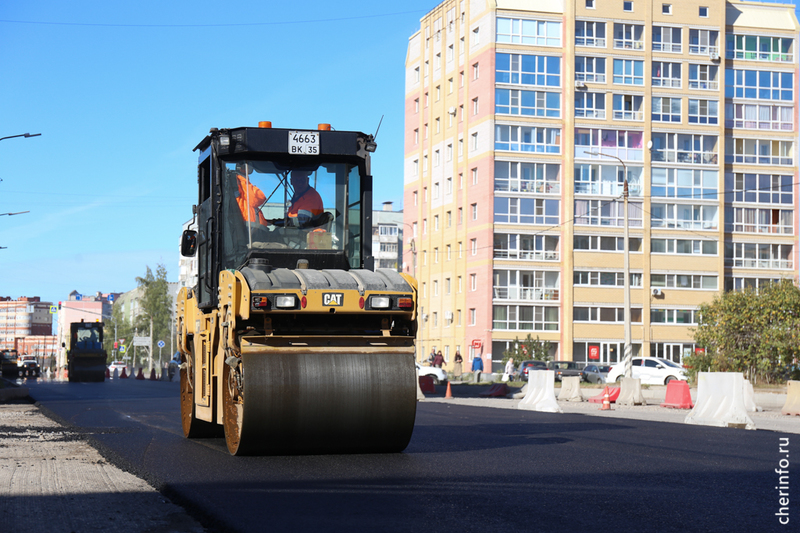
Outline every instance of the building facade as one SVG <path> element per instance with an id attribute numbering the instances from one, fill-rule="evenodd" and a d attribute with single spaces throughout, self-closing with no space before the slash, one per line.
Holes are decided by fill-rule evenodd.
<path id="1" fill-rule="evenodd" d="M 663 356 L 678 362 L 695 349 L 692 332 L 698 307 L 723 291 L 762 284 L 784 277 L 798 279 L 797 53 L 798 25 L 792 5 L 714 0 L 700 3 L 630 0 L 447 0 L 428 13 L 409 40 L 406 63 L 404 223 L 409 226 L 403 270 L 418 277 L 420 292 L 419 359 L 433 348 L 442 350 L 449 365 L 455 352 L 484 358 L 484 368 L 496 368 L 510 344 L 529 335 L 550 341 L 554 358 L 615 364 L 624 347 L 624 295 L 628 284 L 633 354 Z M 629 234 L 627 253 L 623 236 L 626 217 Z M 630 260 L 628 280 L 624 274 L 624 257 Z M 627 218 L 622 196 L 628 184 Z"/>
<path id="2" fill-rule="evenodd" d="M 52 334 L 53 318 L 51 311 L 52 303 L 48 302 L 42 302 L 39 297 L 21 297 L 15 300 L 8 297 L 0 297 L 0 350 L 17 350 L 19 354 L 35 355 L 39 361 L 43 365 L 57 354 L 57 337 Z"/>
<path id="3" fill-rule="evenodd" d="M 373 211 L 372 218 L 373 227 L 372 244 L 372 254 L 375 259 L 375 268 L 387 268 L 402 271 L 403 243 L 403 211 L 392 211 L 393 202 L 384 202 L 380 211 Z"/>

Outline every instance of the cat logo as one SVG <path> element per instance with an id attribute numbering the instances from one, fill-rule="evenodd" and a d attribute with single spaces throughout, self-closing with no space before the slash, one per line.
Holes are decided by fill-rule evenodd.
<path id="1" fill-rule="evenodd" d="M 343 306 L 343 293 L 323 293 L 323 306 Z"/>

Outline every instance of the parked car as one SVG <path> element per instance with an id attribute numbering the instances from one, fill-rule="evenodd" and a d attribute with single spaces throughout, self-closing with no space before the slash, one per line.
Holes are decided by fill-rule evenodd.
<path id="1" fill-rule="evenodd" d="M 434 385 L 438 385 L 447 381 L 447 376 L 446 372 L 442 369 L 437 367 L 426 366 L 422 366 L 418 363 L 416 363 L 416 367 L 420 376 L 432 376 Z"/>
<path id="2" fill-rule="evenodd" d="M 612 367 L 609 365 L 601 365 L 590 363 L 585 366 L 583 370 L 581 370 L 581 375 L 582 381 L 584 381 L 595 384 L 601 384 L 606 383 L 608 373 Z"/>
<path id="3" fill-rule="evenodd" d="M 23 355 L 19 357 L 17 362 L 19 375 L 21 377 L 27 376 L 28 377 L 38 377 L 41 372 L 39 363 L 37 361 L 35 356 L 31 355 Z"/>
<path id="4" fill-rule="evenodd" d="M 126 366 L 126 365 L 124 361 L 113 361 L 108 367 L 109 372 L 112 377 L 114 372 L 117 369 L 120 375 L 122 371 Z"/>
<path id="5" fill-rule="evenodd" d="M 659 385 L 664 385 L 673 380 L 677 380 L 688 381 L 688 376 L 686 371 L 682 366 L 667 359 L 648 357 L 634 357 L 632 360 L 632 377 L 640 379 L 642 384 Z M 608 382 L 619 382 L 624 376 L 624 362 L 620 362 L 612 367 L 608 374 L 607 379 Z"/>
<path id="6" fill-rule="evenodd" d="M 517 372 L 518 379 L 522 381 L 527 382 L 529 378 L 529 371 L 536 370 L 546 370 L 547 366 L 545 362 L 536 360 L 527 360 L 521 362 Z"/>
<path id="7" fill-rule="evenodd" d="M 563 377 L 581 376 L 581 368 L 579 363 L 568 361 L 549 361 L 547 364 L 547 369 L 555 371 L 555 381 L 561 381 Z"/>

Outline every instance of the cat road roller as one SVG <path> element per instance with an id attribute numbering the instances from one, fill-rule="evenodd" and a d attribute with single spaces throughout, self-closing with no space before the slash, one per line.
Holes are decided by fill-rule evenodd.
<path id="1" fill-rule="evenodd" d="M 104 322 L 81 322 L 70 323 L 70 344 L 67 356 L 68 378 L 70 382 L 103 382 L 105 378 L 107 353 L 103 347 L 103 336 Z"/>
<path id="2" fill-rule="evenodd" d="M 197 257 L 197 285 L 179 291 L 176 330 L 181 359 L 181 412 L 183 432 L 188 438 L 218 435 L 221 427 L 231 455 L 276 454 L 380 453 L 404 451 L 412 435 L 416 412 L 416 377 L 414 361 L 417 289 L 415 279 L 390 269 L 375 268 L 372 253 L 372 180 L 369 157 L 376 147 L 373 136 L 358 132 L 334 131 L 326 124 L 307 130 L 276 129 L 264 121 L 257 127 L 212 130 L 197 146 L 199 196 L 192 227 L 181 235 L 181 255 Z"/>

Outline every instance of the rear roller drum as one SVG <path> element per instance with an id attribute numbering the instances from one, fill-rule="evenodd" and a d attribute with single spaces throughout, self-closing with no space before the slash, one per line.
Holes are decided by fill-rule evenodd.
<path id="1" fill-rule="evenodd" d="M 180 398 L 182 429 L 186 438 L 203 438 L 216 436 L 219 432 L 218 425 L 197 419 L 195 415 L 194 392 L 191 381 L 191 375 L 188 367 L 181 366 L 180 373 Z"/>

